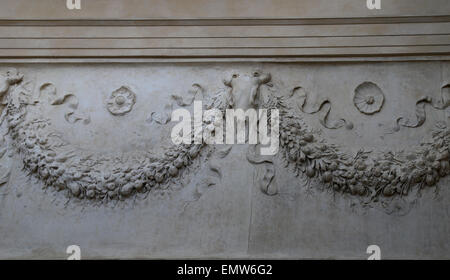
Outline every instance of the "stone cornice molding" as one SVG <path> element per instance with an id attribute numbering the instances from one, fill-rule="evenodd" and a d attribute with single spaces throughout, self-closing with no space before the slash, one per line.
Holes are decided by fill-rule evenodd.
<path id="1" fill-rule="evenodd" d="M 253 58 L 262 60 L 268 58 L 298 58 L 428 56 L 450 55 L 450 3 L 444 0 L 426 1 L 421 0 L 411 1 L 383 1 L 383 9 L 375 11 L 367 9 L 365 0 L 316 1 L 265 1 L 256 5 L 246 1 L 188 1 L 133 1 L 133 5 L 124 0 L 106 1 L 84 1 L 82 9 L 77 11 L 67 9 L 63 3 L 47 0 L 37 2 L 18 0 L 4 2 L 0 14 L 0 58 L 156 58 L 161 59 L 200 58 Z"/>

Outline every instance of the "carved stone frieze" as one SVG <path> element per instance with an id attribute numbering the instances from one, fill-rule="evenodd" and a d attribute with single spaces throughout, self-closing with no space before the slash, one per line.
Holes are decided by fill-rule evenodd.
<path id="1" fill-rule="evenodd" d="M 175 95 L 171 99 L 180 107 L 190 106 L 200 92 L 206 108 L 216 108 L 223 111 L 228 108 L 248 109 L 253 108 L 276 109 L 280 111 L 280 152 L 274 156 L 258 156 L 257 146 L 249 145 L 247 156 L 249 162 L 261 169 L 257 179 L 261 189 L 266 194 L 273 195 L 278 194 L 277 171 L 283 164 L 295 175 L 316 181 L 333 192 L 360 198 L 363 204 L 370 204 L 385 198 L 408 196 L 412 190 L 436 186 L 440 179 L 450 174 L 449 154 L 450 140 L 450 130 L 446 124 L 440 124 L 433 135 L 431 142 L 424 142 L 416 148 L 400 152 L 381 152 L 361 150 L 355 154 L 350 154 L 303 121 L 304 112 L 297 110 L 302 109 L 307 96 L 301 94 L 303 104 L 294 93 L 299 90 L 274 93 L 272 89 L 262 97 L 261 86 L 273 87 L 271 75 L 258 70 L 252 73 L 236 73 L 224 81 L 227 90 L 210 97 L 199 84 L 194 84 L 189 101 Z M 37 111 L 47 100 L 53 106 L 67 103 L 74 113 L 79 105 L 75 95 L 58 96 L 55 87 L 48 82 L 39 88 L 39 97 L 34 101 L 32 92 L 10 90 L 10 86 L 19 86 L 23 83 L 21 74 L 10 72 L 3 80 L 3 89 L 7 105 L 4 117 L 8 136 L 22 158 L 26 169 L 47 187 L 65 191 L 70 197 L 100 202 L 126 199 L 140 194 L 169 188 L 180 183 L 183 177 L 193 176 L 192 165 L 199 166 L 208 161 L 209 169 L 221 177 L 220 167 L 212 161 L 210 156 L 215 146 L 199 144 L 172 146 L 164 151 L 164 156 L 160 157 L 146 153 L 122 155 L 95 153 L 78 149 L 52 129 L 52 122 L 43 115 L 39 118 L 27 118 L 27 111 L 31 108 Z M 366 82 L 356 89 L 354 102 L 363 113 L 372 114 L 380 110 L 385 97 L 376 84 Z M 111 95 L 107 108 L 113 114 L 124 114 L 132 109 L 136 98 L 135 93 L 126 87 L 122 87 Z M 449 100 L 444 85 L 442 99 L 438 102 L 426 101 L 441 110 L 448 108 Z M 25 99 L 15 97 L 20 93 L 25 95 Z M 217 156 L 214 161 L 219 161 L 225 156 Z M 221 153 L 226 156 L 232 147 Z M 159 121 L 164 126 L 166 121 Z"/>

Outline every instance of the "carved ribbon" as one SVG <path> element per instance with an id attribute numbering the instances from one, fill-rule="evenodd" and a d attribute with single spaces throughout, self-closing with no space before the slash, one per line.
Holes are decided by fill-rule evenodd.
<path id="1" fill-rule="evenodd" d="M 182 96 L 171 94 L 171 98 L 175 101 L 178 106 L 183 107 L 190 106 L 196 99 L 198 94 L 201 94 L 201 99 L 205 98 L 204 97 L 204 88 L 199 85 L 196 83 L 192 85 L 192 89 L 188 91 L 190 96 L 185 100 Z M 164 107 L 164 112 L 158 113 L 160 112 L 151 112 L 149 118 L 148 116 L 147 122 L 151 123 L 154 122 L 160 125 L 165 125 L 171 121 L 171 115 L 173 107 L 173 104 L 166 104 Z"/>
<path id="2" fill-rule="evenodd" d="M 70 93 L 60 96 L 57 95 L 56 89 L 53 84 L 49 83 L 44 83 L 40 88 L 40 93 L 48 95 L 49 103 L 54 106 L 62 105 L 68 103 L 69 110 L 64 115 L 66 121 L 72 124 L 82 120 L 84 124 L 90 124 L 90 116 L 84 116 L 80 114 L 76 113 L 79 103 L 78 99 L 75 95 Z"/>
<path id="3" fill-rule="evenodd" d="M 247 159 L 250 163 L 257 164 L 262 164 L 264 168 L 262 176 L 258 173 L 258 183 L 262 192 L 268 195 L 276 195 L 278 192 L 278 188 L 275 181 L 275 170 L 273 162 L 273 156 L 264 156 L 257 154 L 256 149 L 257 145 L 250 145 L 247 151 Z"/>
<path id="4" fill-rule="evenodd" d="M 441 90 L 441 100 L 434 101 L 431 97 L 427 96 L 420 98 L 416 103 L 416 120 L 406 119 L 403 117 L 398 118 L 396 121 L 396 125 L 393 130 L 397 131 L 400 130 L 400 126 L 412 128 L 420 127 L 426 120 L 426 113 L 425 108 L 426 104 L 430 104 L 434 108 L 438 110 L 443 110 L 447 109 L 450 105 L 450 84 L 446 84 L 448 85 L 443 86 Z"/>
<path id="5" fill-rule="evenodd" d="M 331 102 L 327 99 L 323 100 L 317 107 L 309 111 L 305 111 L 307 95 L 302 87 L 295 87 L 292 91 L 290 97 L 294 96 L 297 91 L 301 89 L 301 93 L 298 96 L 300 101 L 297 105 L 302 112 L 309 114 L 314 114 L 322 110 L 323 107 L 327 107 L 320 122 L 325 128 L 332 129 L 337 129 L 345 126 L 346 128 L 351 129 L 353 128 L 353 123 L 349 122 L 344 119 L 334 120 L 329 120 L 329 116 L 331 109 Z"/>
<path id="6" fill-rule="evenodd" d="M 171 98 L 176 102 L 178 106 L 183 107 L 184 107 L 188 106 L 192 104 L 196 98 L 198 94 L 201 94 L 202 100 L 204 97 L 204 89 L 199 84 L 195 83 L 192 85 L 192 89 L 188 91 L 188 92 L 190 96 L 187 100 L 186 102 L 183 98 L 183 97 L 176 95 L 171 95 Z"/>

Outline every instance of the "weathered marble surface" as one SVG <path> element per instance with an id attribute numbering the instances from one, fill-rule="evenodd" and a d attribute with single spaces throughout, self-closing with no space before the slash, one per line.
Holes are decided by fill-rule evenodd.
<path id="1" fill-rule="evenodd" d="M 262 191 L 258 181 L 265 169 L 248 161 L 246 145 L 234 146 L 229 153 L 220 155 L 221 146 L 196 160 L 178 177 L 169 182 L 168 190 L 131 195 L 121 189 L 120 200 L 89 199 L 88 190 L 80 195 L 72 188 L 65 186 L 59 192 L 52 186 L 45 189 L 42 177 L 29 175 L 31 169 L 28 165 L 24 171 L 22 161 L 26 153 L 20 153 L 13 146 L 17 146 L 7 130 L 2 130 L 8 149 L 1 161 L 6 174 L 10 172 L 6 183 L 0 186 L 0 258 L 66 258 L 65 248 L 75 243 L 81 247 L 82 258 L 155 258 L 198 257 L 221 258 L 231 257 L 316 258 L 366 258 L 367 245 L 375 244 L 381 247 L 383 258 L 450 258 L 450 230 L 449 177 L 441 176 L 438 182 L 398 199 L 399 195 L 385 195 L 381 203 L 361 203 L 361 196 L 351 192 L 332 192 L 321 180 L 311 180 L 303 172 L 297 178 L 291 168 L 284 168 L 284 161 L 274 161 L 276 195 L 269 196 Z M 48 118 L 51 127 L 78 152 L 122 158 L 124 154 L 138 157 L 145 152 L 162 159 L 165 150 L 171 148 L 170 129 L 173 125 L 166 117 L 178 104 L 170 95 L 176 95 L 188 100 L 195 92 L 205 100 L 230 89 L 222 81 L 233 74 L 250 75 L 257 69 L 272 76 L 270 82 L 259 87 L 262 100 L 271 96 L 293 97 L 288 101 L 296 113 L 314 133 L 352 157 L 361 149 L 392 152 L 419 152 L 420 144 L 432 141 L 432 131 L 449 125 L 448 88 L 450 81 L 450 63 L 437 61 L 433 62 L 351 63 L 249 63 L 73 64 L 57 64 L 2 65 L 1 73 L 12 67 L 24 75 L 19 88 L 13 81 L 5 96 L 14 96 L 9 102 L 19 104 L 22 91 L 28 103 L 26 120 Z M 379 90 L 365 89 L 362 96 L 383 94 L 383 103 L 367 102 L 379 107 L 369 114 L 354 105 L 355 89 L 366 82 L 374 84 Z M 110 103 L 116 96 L 114 92 L 123 94 L 125 98 L 119 105 Z M 106 162 L 100 169 L 114 168 L 116 163 Z M 247 94 L 233 90 L 231 94 Z M 417 103 L 426 96 L 425 103 Z M 321 112 L 311 113 L 322 107 Z M 416 108 L 420 111 L 417 121 Z"/>

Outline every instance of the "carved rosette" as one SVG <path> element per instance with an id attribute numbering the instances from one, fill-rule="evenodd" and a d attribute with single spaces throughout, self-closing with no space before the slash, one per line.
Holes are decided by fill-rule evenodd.
<path id="1" fill-rule="evenodd" d="M 136 101 L 136 96 L 134 92 L 129 88 L 125 86 L 123 86 L 118 89 L 112 92 L 112 93 L 107 101 L 107 108 L 110 113 L 114 115 L 123 115 L 131 111 Z"/>
<path id="2" fill-rule="evenodd" d="M 358 86 L 355 90 L 355 94 L 353 100 L 355 105 L 360 112 L 364 114 L 371 115 L 376 113 L 380 111 L 383 105 L 384 101 L 384 95 L 380 88 L 375 84 L 371 82 L 364 82 Z"/>

